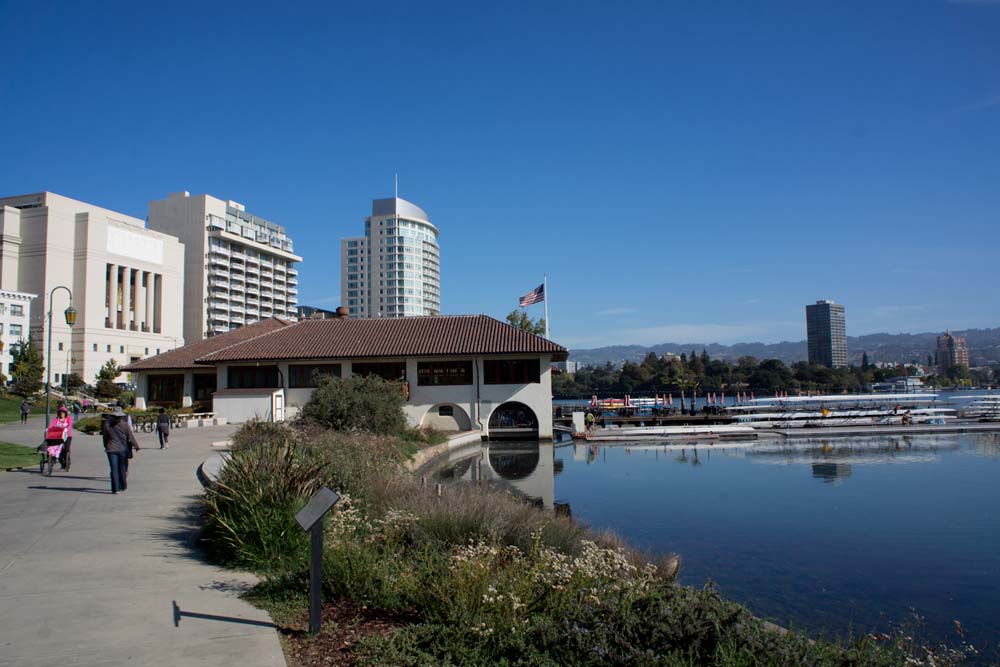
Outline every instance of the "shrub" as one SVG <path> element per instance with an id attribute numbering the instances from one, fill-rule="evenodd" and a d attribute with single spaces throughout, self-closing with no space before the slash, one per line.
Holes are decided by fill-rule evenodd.
<path id="1" fill-rule="evenodd" d="M 293 433 L 280 425 L 253 424 L 241 430 L 234 439 L 232 451 L 216 482 L 207 489 L 204 500 L 205 512 L 204 532 L 213 555 L 224 562 L 264 572 L 294 571 L 305 566 L 308 554 L 308 537 L 294 521 L 294 515 L 322 485 L 323 461 L 296 447 L 293 442 Z"/>
<path id="2" fill-rule="evenodd" d="M 342 379 L 327 375 L 318 377 L 318 384 L 311 398 L 302 411 L 304 417 L 333 430 L 353 432 L 364 431 L 375 434 L 394 435 L 403 433 L 407 428 L 402 409 L 405 402 L 400 383 L 386 381 L 376 376 L 353 377 Z"/>
<path id="3" fill-rule="evenodd" d="M 100 432 L 102 424 L 102 417 L 100 415 L 96 416 L 85 417 L 75 421 L 73 427 L 77 430 L 87 434 L 95 434 Z"/>

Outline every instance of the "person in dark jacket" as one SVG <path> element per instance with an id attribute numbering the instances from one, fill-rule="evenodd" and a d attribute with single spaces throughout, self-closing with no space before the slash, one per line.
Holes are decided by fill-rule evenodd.
<path id="1" fill-rule="evenodd" d="M 129 448 L 138 452 L 140 448 L 133 432 L 127 421 L 127 416 L 121 407 L 116 407 L 106 420 L 102 432 L 105 450 L 109 461 L 111 488 L 112 495 L 125 491 L 127 487 L 127 457 Z"/>
<path id="2" fill-rule="evenodd" d="M 157 418 L 156 429 L 159 441 L 160 449 L 162 449 L 169 446 L 168 440 L 169 438 L 171 423 L 170 416 L 165 413 L 165 409 L 161 407 Z"/>
<path id="3" fill-rule="evenodd" d="M 22 401 L 20 406 L 21 424 L 27 423 L 29 411 L 30 411 L 30 405 L 26 399 Z"/>

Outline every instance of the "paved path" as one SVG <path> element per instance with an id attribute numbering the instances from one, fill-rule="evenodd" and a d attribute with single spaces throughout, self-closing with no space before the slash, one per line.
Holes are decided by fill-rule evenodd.
<path id="1" fill-rule="evenodd" d="M 74 434 L 72 471 L 44 477 L 35 469 L 0 473 L 0 665 L 180 665 L 285 666 L 277 634 L 267 614 L 238 598 L 254 578 L 211 566 L 192 545 L 198 520 L 194 505 L 201 492 L 195 474 L 198 464 L 210 455 L 210 442 L 228 437 L 233 426 L 175 430 L 169 449 L 157 450 L 155 434 L 138 434 L 143 449 L 132 462 L 128 492 L 111 496 L 107 461 L 98 436 Z M 26 428 L 16 424 L 0 425 L 0 441 L 36 445 L 42 432 L 42 420 L 34 418 Z"/>

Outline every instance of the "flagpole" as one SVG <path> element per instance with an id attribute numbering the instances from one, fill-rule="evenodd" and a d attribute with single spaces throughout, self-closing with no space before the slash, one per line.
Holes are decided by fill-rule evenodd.
<path id="1" fill-rule="evenodd" d="M 548 298 L 549 297 L 547 285 L 547 274 L 543 272 L 543 297 L 544 309 L 545 331 L 545 338 L 550 340 L 549 329 Z"/>

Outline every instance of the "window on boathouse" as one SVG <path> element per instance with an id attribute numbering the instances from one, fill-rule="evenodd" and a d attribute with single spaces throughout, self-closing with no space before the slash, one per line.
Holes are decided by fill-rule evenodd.
<path id="1" fill-rule="evenodd" d="M 484 362 L 484 384 L 523 384 L 540 382 L 540 361 L 535 359 L 486 360 Z"/>
<path id="2" fill-rule="evenodd" d="M 277 366 L 229 366 L 228 371 L 227 387 L 235 389 L 244 388 L 275 388 L 279 387 Z"/>
<path id="3" fill-rule="evenodd" d="M 316 376 L 321 375 L 331 375 L 337 377 L 341 377 L 341 364 L 301 364 L 301 365 L 289 365 L 289 388 L 312 388 L 316 387 Z"/>
<path id="4" fill-rule="evenodd" d="M 418 386 L 472 385 L 472 360 L 462 361 L 418 362 Z"/>
<path id="5" fill-rule="evenodd" d="M 387 381 L 394 381 L 405 380 L 406 370 L 405 362 L 356 362 L 352 364 L 352 375 L 361 376 L 375 375 Z"/>
<path id="6" fill-rule="evenodd" d="M 147 378 L 147 402 L 151 404 L 155 403 L 170 404 L 175 403 L 180 404 L 183 394 L 184 378 L 184 374 L 171 374 L 167 375 L 149 375 Z"/>

